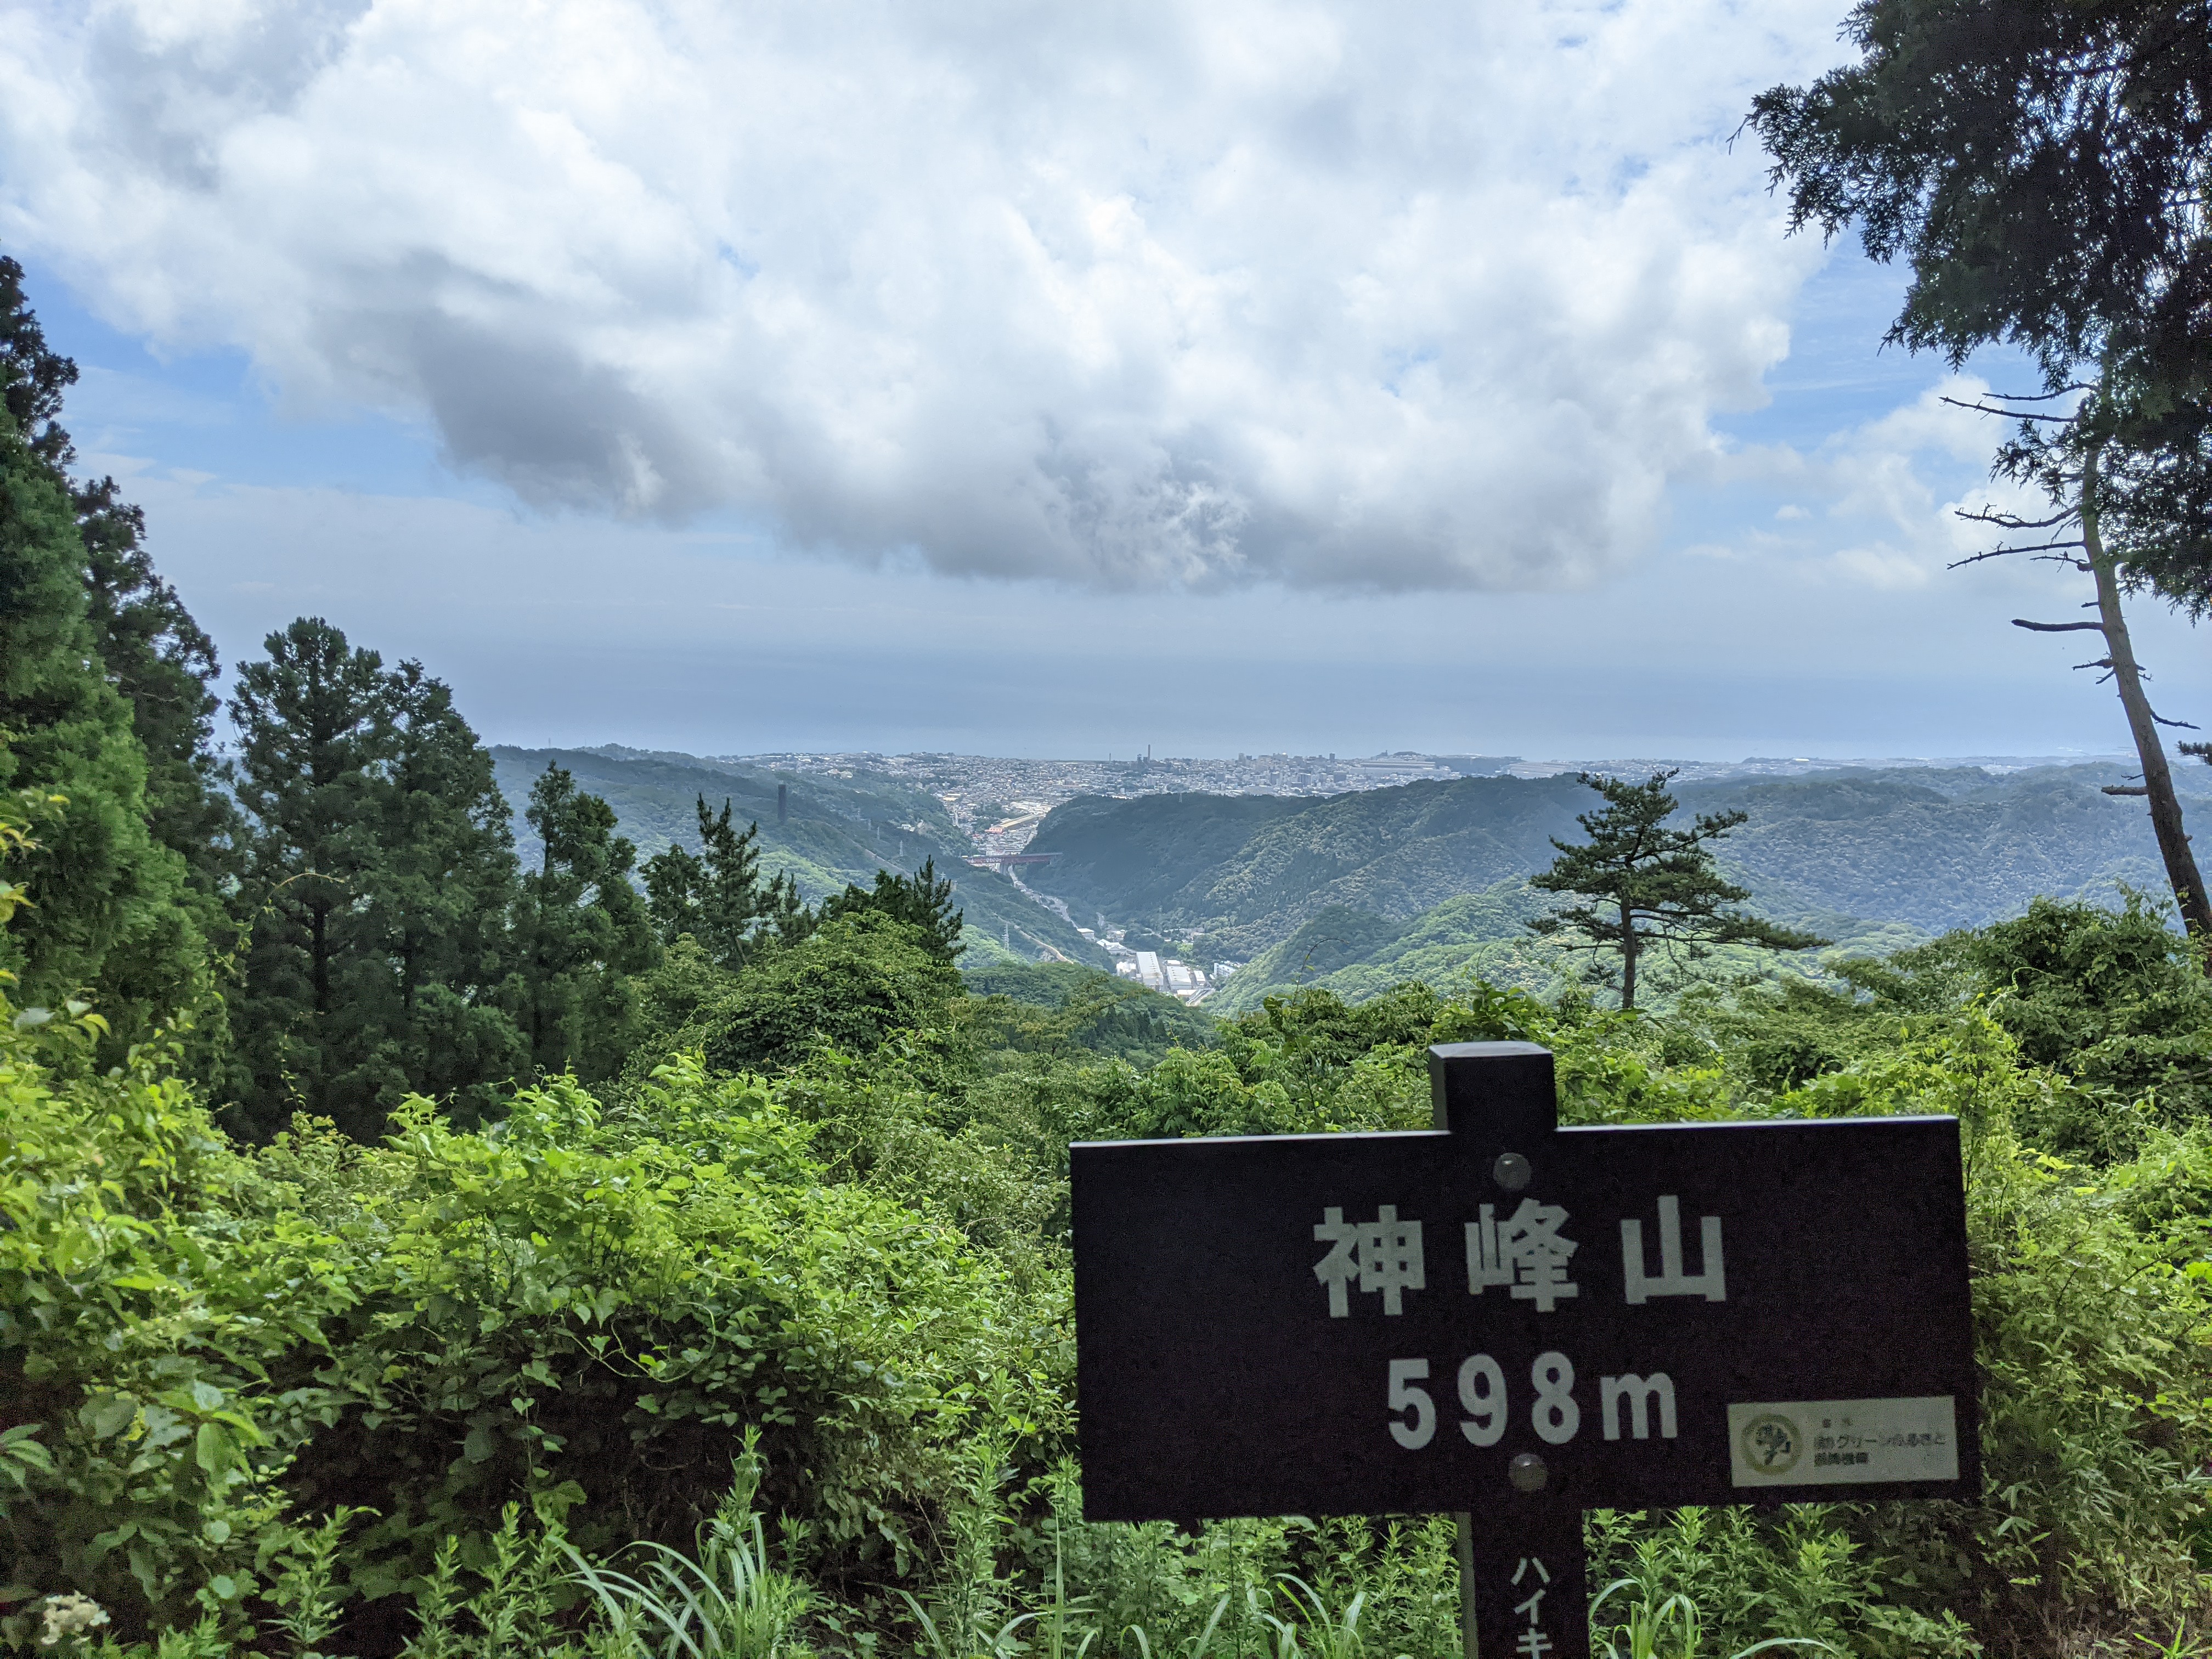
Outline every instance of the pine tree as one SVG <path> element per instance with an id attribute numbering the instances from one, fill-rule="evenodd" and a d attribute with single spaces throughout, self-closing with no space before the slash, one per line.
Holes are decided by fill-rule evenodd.
<path id="1" fill-rule="evenodd" d="M 439 1095 L 468 1114 L 493 1085 L 525 1070 L 528 1054 L 498 1001 L 507 912 L 515 893 L 508 811 L 494 783 L 489 759 L 440 684 L 411 662 L 387 672 L 376 652 L 352 647 L 337 627 L 306 617 L 266 639 L 267 659 L 242 667 L 231 709 L 239 732 L 238 798 L 251 819 L 246 896 L 252 908 L 245 988 L 237 1018 L 248 1123 L 265 1132 L 297 1108 L 328 1115 L 356 1137 L 377 1133 L 387 1109 L 410 1090 Z"/>
<path id="2" fill-rule="evenodd" d="M 236 794 L 251 821 L 245 898 L 252 911 L 243 993 L 234 1022 L 247 1078 L 244 1104 L 254 1127 L 272 1130 L 295 1108 L 331 1116 L 354 1133 L 371 1133 L 391 1073 L 362 1070 L 373 1048 L 385 969 L 363 903 L 379 859 L 372 798 L 393 741 L 382 660 L 374 652 L 350 647 L 341 631 L 323 620 L 302 618 L 264 641 L 267 659 L 241 667 L 230 708 L 239 736 Z"/>
<path id="3" fill-rule="evenodd" d="M 753 953 L 763 919 L 769 907 L 767 893 L 758 877 L 757 821 L 740 831 L 734 828 L 732 802 L 726 799 L 719 814 L 710 811 L 702 793 L 696 801 L 700 852 L 673 845 L 646 862 L 643 871 L 649 912 L 663 944 L 673 944 L 680 936 L 690 935 L 717 965 L 730 972 L 740 969 Z"/>
<path id="4" fill-rule="evenodd" d="M 509 806 L 497 787 L 491 757 L 453 706 L 449 689 L 410 660 L 386 677 L 394 747 L 380 801 L 379 855 L 367 891 L 370 924 L 392 973 L 386 1026 L 404 1045 L 401 1066 L 409 1088 L 446 1100 L 459 1116 L 474 1120 L 490 1104 L 496 1085 L 527 1073 L 527 1048 L 499 1001 L 508 939 L 508 912 L 519 896 Z"/>
<path id="5" fill-rule="evenodd" d="M 19 878 L 36 895 L 0 947 L 0 966 L 19 975 L 16 1000 L 36 1004 L 88 989 L 117 1032 L 127 1038 L 206 1000 L 204 915 L 188 902 L 185 861 L 149 832 L 148 755 L 134 727 L 132 704 L 108 678 L 88 586 L 86 542 L 66 468 L 74 456 L 58 419 L 63 391 L 77 378 L 74 365 L 49 349 L 23 295 L 20 265 L 0 259 L 0 787 L 55 798 Z"/>
<path id="6" fill-rule="evenodd" d="M 948 963 L 955 961 L 965 948 L 958 942 L 965 913 L 952 908 L 953 884 L 950 878 L 937 877 L 933 855 L 910 878 L 879 869 L 871 890 L 849 884 L 842 893 L 830 896 L 820 908 L 819 921 L 825 922 L 838 915 L 872 910 L 915 928 L 932 953 Z"/>
<path id="7" fill-rule="evenodd" d="M 505 1004 L 527 1042 L 531 1061 L 543 1073 L 572 1068 L 588 1080 L 611 1076 L 624 1057 L 636 1018 L 631 975 L 646 971 L 655 957 L 655 939 L 646 904 L 631 881 L 635 848 L 615 832 L 617 815 L 604 799 L 577 790 L 571 773 L 550 764 L 533 786 L 526 816 L 544 847 L 539 869 L 524 875 L 514 915 L 512 967 Z"/>
<path id="8" fill-rule="evenodd" d="M 1742 903 L 1751 894 L 1721 877 L 1708 848 L 1747 817 L 1741 810 L 1698 815 L 1687 830 L 1666 827 L 1680 805 L 1667 787 L 1677 773 L 1666 769 L 1638 785 L 1583 772 L 1578 781 L 1599 792 L 1607 804 L 1602 811 L 1577 815 L 1589 842 L 1578 845 L 1552 840 L 1560 855 L 1548 869 L 1530 878 L 1540 890 L 1581 896 L 1591 902 L 1563 908 L 1527 924 L 1534 933 L 1564 940 L 1568 949 L 1617 957 L 1623 1009 L 1634 1008 L 1642 959 L 1655 946 L 1673 957 L 1698 959 L 1717 944 L 1741 943 L 1774 950 L 1808 949 L 1831 941 L 1721 907 Z"/>
<path id="9" fill-rule="evenodd" d="M 720 814 L 712 813 L 701 794 L 696 803 L 701 848 L 698 853 L 674 845 L 647 861 L 642 872 L 651 917 L 664 945 L 690 935 L 714 964 L 728 972 L 739 971 L 771 945 L 793 945 L 810 936 L 820 918 L 807 905 L 789 872 L 781 870 L 764 882 L 759 878 L 758 821 L 735 830 L 732 803 L 726 798 Z"/>

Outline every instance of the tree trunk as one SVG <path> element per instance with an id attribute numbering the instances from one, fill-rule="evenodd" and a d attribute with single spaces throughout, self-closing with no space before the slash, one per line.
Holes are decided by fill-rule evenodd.
<path id="1" fill-rule="evenodd" d="M 1624 909 L 1622 920 L 1623 974 L 1621 1006 L 1624 1011 L 1632 1010 L 1635 1005 L 1638 963 L 1640 943 L 1632 920 Z"/>
<path id="2" fill-rule="evenodd" d="M 2212 944 L 2212 906 L 2193 855 L 2161 741 L 2141 681 L 2121 604 L 2115 561 L 2102 542 L 2100 528 L 2100 449 L 2093 446 L 2085 457 L 2081 492 L 2081 526 L 2085 550 L 2094 580 L 2102 629 L 2117 689 L 2125 711 L 2141 764 L 2145 793 L 2160 853 L 2186 928 L 2199 943 Z M 2212 973 L 2212 955 L 2207 955 L 2207 973 Z"/>

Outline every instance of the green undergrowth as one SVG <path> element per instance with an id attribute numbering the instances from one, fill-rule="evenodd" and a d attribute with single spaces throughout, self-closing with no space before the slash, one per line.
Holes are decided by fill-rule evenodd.
<path id="1" fill-rule="evenodd" d="M 1082 1139 L 1425 1127 L 1429 1042 L 1516 1037 L 1557 1054 L 1563 1119 L 1593 1123 L 1948 1112 L 1963 1125 L 1986 1478 L 1979 1500 L 1590 1515 L 1596 1643 L 1621 1654 L 1734 1655 L 1778 1639 L 1863 1656 L 2194 1652 L 2212 1583 L 2205 1472 L 2212 1458 L 2212 1150 L 2202 1069 L 2212 1013 L 2187 953 L 2145 913 L 2058 907 L 1855 969 L 1850 986 L 1710 982 L 1651 1016 L 1475 984 L 1455 996 L 1410 984 L 1353 1006 L 1322 993 L 1283 998 L 1135 1061 L 932 982 L 915 1024 L 857 1050 L 810 1039 L 760 981 L 726 1005 L 781 1035 L 777 1067 L 726 1070 L 677 1039 L 596 1092 L 564 1076 L 510 1091 L 489 1121 L 466 1127 L 418 1097 L 369 1143 L 306 1116 L 261 1146 L 226 1136 L 161 1037 L 102 1071 L 94 1011 L 13 1009 L 0 1029 L 0 1637 L 30 1651 L 155 1659 L 207 1656 L 920 1656 L 923 1659 L 1447 1659 L 1460 1640 L 1449 1518 L 1251 1519 L 1183 1528 L 1082 1521 L 1066 1234 L 1067 1146 Z M 883 968 L 909 946 L 884 928 L 842 946 Z"/>

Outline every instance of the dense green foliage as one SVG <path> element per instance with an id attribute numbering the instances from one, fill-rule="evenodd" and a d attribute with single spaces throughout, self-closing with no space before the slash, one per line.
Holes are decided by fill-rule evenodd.
<path id="1" fill-rule="evenodd" d="M 1876 1504 L 1590 1517 L 1596 1573 L 1625 1580 L 1600 1613 L 1631 1625 L 1686 1595 L 1719 1652 L 1784 1634 L 1869 1656 L 2081 1650 L 2203 1615 L 2211 1583 L 2198 1469 L 2212 1454 L 2211 1131 L 2203 1093 L 2212 1012 L 2184 948 L 2152 912 L 2059 904 L 1855 970 L 1856 984 L 1693 987 L 1656 1016 L 1474 986 L 1453 996 L 1411 984 L 1353 1005 L 1311 991 L 1223 1023 L 1080 969 L 953 970 L 943 935 L 872 905 L 835 915 L 731 972 L 686 936 L 640 975 L 625 1075 L 595 1092 L 568 1077 L 507 1091 L 474 1129 L 416 1096 L 372 1139 L 304 1116 L 260 1150 L 227 1139 L 159 1045 L 110 1074 L 81 1063 L 94 1034 L 61 1020 L 0 1035 L 0 1369 L 21 1381 L 0 1435 L 0 1530 L 24 1635 L 104 1611 L 118 1643 L 164 1632 L 165 1653 L 659 1653 L 709 1619 L 753 1648 L 996 1656 L 1087 1639 L 1102 1658 L 1316 1648 L 1346 1620 L 1380 1651 L 1447 1659 L 1457 1640 L 1448 1524 L 1438 1521 L 1104 1527 L 1078 1520 L 1066 1230 L 1066 1147 L 1083 1138 L 1416 1127 L 1429 1113 L 1423 1048 L 1430 1041 L 1531 1037 L 1559 1054 L 1563 1116 L 1580 1123 L 1933 1110 L 1957 1114 L 1966 1134 L 1989 1486 L 1977 1505 Z"/>
<path id="2" fill-rule="evenodd" d="M 0 787 L 37 791 L 44 847 L 27 857 L 22 872 L 41 896 L 0 949 L 0 967 L 20 975 L 25 996 L 44 1004 L 97 983 L 116 1027 L 134 1035 L 163 1015 L 205 1002 L 208 895 L 191 890 L 186 859 L 157 834 L 192 835 L 199 775 L 169 746 L 152 769 L 138 734 L 139 707 L 166 692 L 186 698 L 180 729 L 192 734 L 205 692 L 192 672 L 200 638 L 183 612 L 135 575 L 136 523 L 106 483 L 80 491 L 67 473 L 74 452 L 57 418 L 76 367 L 48 349 L 22 295 L 21 266 L 0 257 Z M 174 647 L 183 671 L 165 685 L 155 684 L 164 650 Z"/>
<path id="3" fill-rule="evenodd" d="M 2065 1116 L 2039 1122 L 2039 1139 L 2052 1150 L 2071 1155 L 2131 1150 L 2149 1125 L 2176 1127 L 2212 1116 L 2212 989 L 2175 949 L 2167 919 L 2131 892 L 2119 912 L 2038 899 L 2024 915 L 1976 933 L 1952 935 L 1884 963 L 1863 964 L 1850 970 L 1859 981 L 1923 1003 L 1987 988 L 1989 1013 L 2012 1036 L 2026 1060 L 2049 1067 L 2067 1081 Z"/>
<path id="4" fill-rule="evenodd" d="M 943 1007 L 959 989 L 959 976 L 920 930 L 877 911 L 863 910 L 825 921 L 800 944 L 772 955 L 694 1014 L 678 1036 L 680 1042 L 700 1049 L 722 1070 L 782 1069 L 823 1044 L 848 1053 L 872 1054 L 893 1032 L 941 1024 Z"/>
<path id="5" fill-rule="evenodd" d="M 1209 1042 L 1216 1023 L 1212 1016 L 1131 981 L 1072 963 L 989 966 L 963 970 L 963 986 L 975 1002 L 973 1030 L 979 1043 L 1002 1054 L 1102 1055 L 1146 1066 L 1160 1060 L 1171 1047 L 1200 1048 Z"/>
<path id="6" fill-rule="evenodd" d="M 880 869 L 867 890 L 849 883 L 842 891 L 825 898 L 817 912 L 821 923 L 872 912 L 908 927 L 926 950 L 948 964 L 957 961 L 966 947 L 960 942 L 965 914 L 954 906 L 955 884 L 950 877 L 939 877 L 933 856 L 910 876 Z"/>

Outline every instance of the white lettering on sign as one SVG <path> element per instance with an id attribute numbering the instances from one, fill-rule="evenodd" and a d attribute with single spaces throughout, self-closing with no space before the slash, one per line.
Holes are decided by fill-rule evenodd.
<path id="1" fill-rule="evenodd" d="M 1659 1438 L 1675 1439 L 1678 1431 L 1676 1400 L 1672 1380 L 1665 1372 L 1602 1376 L 1600 1382 L 1604 1439 L 1621 1439 L 1622 1406 L 1633 1439 L 1650 1439 L 1655 1419 Z M 1497 1445 L 1505 1434 L 1510 1410 L 1504 1370 L 1490 1354 L 1469 1355 L 1457 1368 L 1457 1393 L 1466 1415 L 1458 1426 L 1468 1442 L 1480 1448 Z M 1570 1358 L 1556 1350 L 1540 1354 L 1531 1364 L 1530 1379 L 1535 1392 L 1528 1410 L 1528 1426 L 1546 1443 L 1562 1446 L 1577 1437 L 1583 1419 L 1579 1402 L 1573 1397 L 1577 1371 Z M 1437 1427 L 1435 1403 L 1427 1389 L 1413 1386 L 1430 1379 L 1430 1361 L 1424 1358 L 1389 1361 L 1389 1432 L 1401 1446 L 1414 1451 L 1430 1445 Z"/>
<path id="2" fill-rule="evenodd" d="M 1532 1566 L 1537 1577 L 1531 1594 L 1514 1607 L 1516 1614 L 1527 1614 L 1528 1626 L 1516 1644 L 1516 1651 L 1534 1659 L 1539 1659 L 1555 1644 L 1539 1629 L 1540 1604 L 1547 1590 L 1550 1576 L 1540 1558 L 1522 1558 L 1510 1581 L 1515 1589 L 1520 1588 Z"/>
<path id="3" fill-rule="evenodd" d="M 1722 1246 L 1722 1222 L 1719 1217 L 1704 1216 L 1700 1223 L 1701 1273 L 1688 1275 L 1684 1268 L 1679 1198 L 1666 1194 L 1657 1199 L 1661 1267 L 1657 1277 L 1647 1277 L 1642 1222 L 1626 1218 L 1620 1224 L 1626 1302 L 1632 1306 L 1644 1304 L 1650 1297 L 1700 1295 L 1711 1303 L 1726 1301 L 1725 1273 Z"/>
<path id="4" fill-rule="evenodd" d="M 1465 1224 L 1469 1290 L 1475 1295 L 1493 1285 L 1509 1286 L 1512 1298 L 1534 1301 L 1540 1311 L 1553 1311 L 1559 1299 L 1577 1297 L 1579 1288 L 1567 1279 L 1568 1264 L 1579 1245 L 1559 1235 L 1568 1213 L 1564 1208 L 1524 1199 L 1514 1214 L 1502 1224 L 1496 1220 L 1494 1205 L 1481 1205 L 1479 1221 Z"/>
<path id="5" fill-rule="evenodd" d="M 1600 1386 L 1604 1439 L 1610 1441 L 1620 1439 L 1620 1405 L 1625 1399 L 1629 1404 L 1632 1437 L 1639 1441 L 1650 1437 L 1650 1406 L 1656 1400 L 1661 1437 L 1670 1440 L 1677 1437 L 1676 1400 L 1670 1376 L 1658 1371 L 1647 1377 L 1632 1373 L 1618 1376 L 1601 1376 Z"/>
<path id="6" fill-rule="evenodd" d="M 1426 1390 L 1411 1386 L 1413 1382 L 1427 1379 L 1430 1364 L 1424 1358 L 1391 1360 L 1389 1367 L 1389 1406 L 1393 1419 L 1389 1427 L 1393 1437 L 1401 1447 L 1414 1450 L 1427 1445 L 1434 1435 L 1437 1418 L 1433 1401 Z M 1397 1419 L 1397 1414 L 1410 1409 L 1415 1415 L 1411 1425 Z"/>
<path id="7" fill-rule="evenodd" d="M 1955 1402 L 1953 1396 L 1731 1404 L 1728 1408 L 1732 1482 L 1736 1486 L 1825 1485 L 1916 1480 L 1956 1480 L 1959 1475 Z"/>
<path id="8" fill-rule="evenodd" d="M 1323 1221 L 1313 1226 L 1313 1240 L 1332 1243 L 1330 1253 L 1313 1267 L 1314 1274 L 1328 1289 L 1330 1317 L 1348 1317 L 1348 1287 L 1355 1276 L 1362 1293 L 1382 1293 L 1383 1311 L 1389 1316 L 1402 1314 L 1402 1291 L 1425 1289 L 1425 1279 L 1421 1222 L 1400 1219 L 1394 1205 L 1382 1205 L 1372 1223 L 1346 1222 L 1341 1206 L 1326 1206 Z"/>
<path id="9" fill-rule="evenodd" d="M 1469 1417 L 1460 1425 L 1462 1434 L 1471 1443 L 1481 1447 L 1495 1445 L 1503 1437 L 1508 1419 L 1504 1375 L 1497 1363 L 1489 1354 L 1479 1353 L 1468 1357 L 1460 1367 L 1458 1382 L 1460 1399 Z"/>
<path id="10" fill-rule="evenodd" d="M 1563 1354 L 1553 1350 L 1539 1356 L 1532 1364 L 1531 1378 L 1537 1393 L 1531 1409 L 1531 1425 L 1536 1434 L 1549 1444 L 1563 1444 L 1572 1439 L 1580 1425 L 1580 1408 L 1571 1394 L 1576 1375 L 1571 1362 Z"/>

